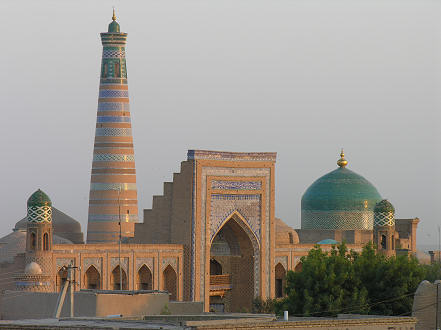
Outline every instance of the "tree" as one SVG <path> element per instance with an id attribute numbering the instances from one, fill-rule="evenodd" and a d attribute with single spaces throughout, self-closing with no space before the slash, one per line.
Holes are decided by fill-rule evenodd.
<path id="1" fill-rule="evenodd" d="M 347 250 L 345 244 L 342 244 L 337 247 L 333 247 L 329 254 L 323 251 L 317 246 L 309 252 L 308 256 L 301 259 L 302 265 L 302 272 L 288 272 L 286 279 L 287 284 L 286 287 L 287 297 L 276 304 L 276 310 L 287 310 L 293 315 L 316 316 L 326 316 L 335 315 L 344 310 L 355 310 L 356 313 L 368 313 L 367 300 L 367 292 L 364 290 L 355 273 L 353 265 L 354 253 Z"/>
<path id="2" fill-rule="evenodd" d="M 361 253 L 348 251 L 344 243 L 332 248 L 330 252 L 324 252 L 318 245 L 309 252 L 308 256 L 302 258 L 302 271 L 298 272 L 288 271 L 286 279 L 286 289 L 287 297 L 275 303 L 277 313 L 287 309 L 292 315 L 313 316 L 331 316 L 340 313 L 399 315 L 410 313 L 413 301 L 413 295 L 420 282 L 424 279 L 427 272 L 418 262 L 415 258 L 406 256 L 388 257 L 376 253 L 374 246 L 370 243 L 364 247 Z"/>
<path id="3" fill-rule="evenodd" d="M 354 259 L 354 264 L 355 272 L 368 293 L 368 299 L 370 306 L 370 314 L 387 315 L 400 315 L 410 313 L 413 302 L 413 295 L 419 284 L 425 278 L 425 270 L 418 262 L 416 258 L 404 255 L 395 257 L 387 257 L 376 253 L 374 246 L 370 243 L 364 247 L 362 253 Z"/>
<path id="4" fill-rule="evenodd" d="M 434 263 L 432 264 L 423 266 L 426 272 L 425 279 L 433 283 L 436 280 L 440 280 L 441 278 L 441 263 Z"/>

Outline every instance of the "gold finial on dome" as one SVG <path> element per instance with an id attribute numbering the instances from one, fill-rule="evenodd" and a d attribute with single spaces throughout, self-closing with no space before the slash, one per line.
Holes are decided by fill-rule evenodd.
<path id="1" fill-rule="evenodd" d="M 340 154 L 340 158 L 341 157 L 337 162 L 337 165 L 342 168 L 347 167 L 345 166 L 349 163 L 348 162 L 344 157 L 344 152 L 343 147 Z"/>
<path id="2" fill-rule="evenodd" d="M 113 6 L 113 13 L 112 20 L 115 21 L 116 21 L 115 9 Z"/>

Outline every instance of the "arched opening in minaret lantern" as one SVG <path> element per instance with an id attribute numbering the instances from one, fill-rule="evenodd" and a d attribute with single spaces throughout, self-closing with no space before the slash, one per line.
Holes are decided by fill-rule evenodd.
<path id="1" fill-rule="evenodd" d="M 47 251 L 48 249 L 49 251 L 49 237 L 48 233 L 44 233 L 43 238 L 43 250 Z"/>

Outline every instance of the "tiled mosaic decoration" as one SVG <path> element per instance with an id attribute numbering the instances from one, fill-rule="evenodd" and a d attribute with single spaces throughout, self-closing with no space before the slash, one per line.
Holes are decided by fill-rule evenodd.
<path id="1" fill-rule="evenodd" d="M 211 188 L 213 189 L 226 190 L 260 190 L 262 185 L 260 181 L 231 181 L 217 180 L 213 180 L 211 183 Z"/>
<path id="2" fill-rule="evenodd" d="M 103 128 L 96 128 L 96 136 L 132 136 L 132 129 L 130 128 L 118 128 L 110 127 L 107 127 Z"/>
<path id="3" fill-rule="evenodd" d="M 260 223 L 261 213 L 261 200 L 260 195 L 245 195 L 223 194 L 213 194 L 211 197 L 210 231 L 211 241 L 219 229 L 233 212 L 236 211 L 240 213 L 245 219 L 256 237 L 260 241 L 260 233 L 261 227 Z"/>
<path id="4" fill-rule="evenodd" d="M 103 49 L 102 59 L 103 58 L 125 58 L 125 52 L 124 48 L 119 48 L 117 49 Z"/>
<path id="5" fill-rule="evenodd" d="M 121 191 L 128 190 L 136 190 L 136 184 L 132 183 L 91 183 L 91 190 L 118 190 L 123 190 Z"/>
<path id="6" fill-rule="evenodd" d="M 314 211 L 302 210 L 301 219 L 301 229 L 324 229 L 361 230 L 373 230 L 374 215 L 372 211 Z"/>
<path id="7" fill-rule="evenodd" d="M 94 154 L 93 159 L 93 161 L 97 161 L 114 162 L 134 162 L 135 159 L 133 154 L 128 155 L 126 154 Z"/>
<path id="8" fill-rule="evenodd" d="M 100 102 L 98 105 L 98 111 L 129 111 L 130 109 L 129 103 L 111 102 Z"/>
<path id="9" fill-rule="evenodd" d="M 374 216 L 374 226 L 394 226 L 395 224 L 394 212 L 376 212 Z"/>
<path id="10" fill-rule="evenodd" d="M 128 91 L 126 90 L 100 90 L 99 95 L 100 98 L 127 98 L 128 96 Z"/>
<path id="11" fill-rule="evenodd" d="M 152 274 L 154 273 L 153 270 L 153 258 L 151 257 L 144 257 L 146 258 L 140 257 L 142 258 L 136 258 L 136 269 L 138 272 L 140 268 L 144 265 L 146 265 L 149 269 Z"/>
<path id="12" fill-rule="evenodd" d="M 129 123 L 130 121 L 130 117 L 124 116 L 98 116 L 97 119 L 97 123 L 103 123 L 120 122 Z"/>
<path id="13" fill-rule="evenodd" d="M 48 206 L 29 206 L 27 210 L 27 218 L 29 222 L 40 223 L 45 222 L 50 223 L 52 220 L 52 207 Z"/>
<path id="14" fill-rule="evenodd" d="M 119 214 L 109 215 L 111 214 L 89 214 L 88 219 L 89 221 L 100 222 L 119 222 L 120 217 Z M 124 222 L 128 222 L 137 221 L 138 217 L 138 215 L 132 215 L 122 214 L 121 217 L 121 221 Z"/>

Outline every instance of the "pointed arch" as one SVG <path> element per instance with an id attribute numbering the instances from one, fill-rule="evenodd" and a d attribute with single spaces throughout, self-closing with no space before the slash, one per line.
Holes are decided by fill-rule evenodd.
<path id="1" fill-rule="evenodd" d="M 231 251 L 235 249 L 235 253 L 219 256 L 211 255 L 212 251 L 210 245 L 210 260 L 215 259 L 218 263 L 223 262 L 222 267 L 222 273 L 210 274 L 210 285 L 208 289 L 210 298 L 210 306 L 217 309 L 221 303 L 227 311 L 239 311 L 244 308 L 252 309 L 251 308 L 253 298 L 258 297 L 260 292 L 260 243 L 255 234 L 248 223 L 240 213 L 235 209 L 222 223 L 216 231 L 215 235 L 211 239 L 212 245 L 218 234 L 223 237 L 229 246 Z M 205 266 L 205 272 L 212 273 L 210 268 L 214 268 L 212 261 Z"/>
<path id="2" fill-rule="evenodd" d="M 275 288 L 276 298 L 279 298 L 284 296 L 285 287 L 286 271 L 285 267 L 279 262 L 275 267 Z"/>
<path id="3" fill-rule="evenodd" d="M 153 286 L 153 278 L 152 273 L 148 266 L 144 264 L 138 269 L 137 278 L 137 289 L 140 290 L 152 290 Z"/>
<path id="4" fill-rule="evenodd" d="M 30 244 L 31 250 L 35 250 L 36 248 L 36 234 L 33 232 L 31 232 L 30 239 Z"/>
<path id="5" fill-rule="evenodd" d="M 295 266 L 294 270 L 295 272 L 299 272 L 302 271 L 302 266 L 303 268 L 302 262 L 300 262 Z"/>
<path id="6" fill-rule="evenodd" d="M 49 251 L 49 237 L 48 233 L 44 233 L 43 238 L 43 250 L 47 251 L 48 249 Z"/>
<path id="7" fill-rule="evenodd" d="M 101 288 L 101 278 L 100 274 L 94 265 L 91 265 L 87 270 L 84 275 L 84 287 L 87 289 L 97 289 L 97 290 Z"/>
<path id="8" fill-rule="evenodd" d="M 177 297 L 177 276 L 176 272 L 173 267 L 169 264 L 164 270 L 163 273 L 163 284 L 164 290 L 168 291 L 170 295 L 170 300 L 172 301 L 176 301 Z"/>
<path id="9" fill-rule="evenodd" d="M 120 271 L 120 267 L 118 264 L 113 270 L 111 274 L 111 280 L 110 282 L 112 290 L 126 290 L 128 289 L 127 280 L 127 276 L 125 271 L 121 266 L 121 273 Z M 122 287 L 121 289 L 120 272 L 122 276 Z"/>
<path id="10" fill-rule="evenodd" d="M 243 217 L 237 209 L 236 209 L 227 216 L 221 223 L 214 233 L 212 233 L 210 240 L 210 244 L 211 244 L 216 236 L 225 225 L 228 221 L 232 220 L 232 219 L 238 223 L 244 230 L 247 233 L 251 240 L 255 249 L 260 249 L 260 241 L 259 239 L 253 231 L 244 216 Z"/>

